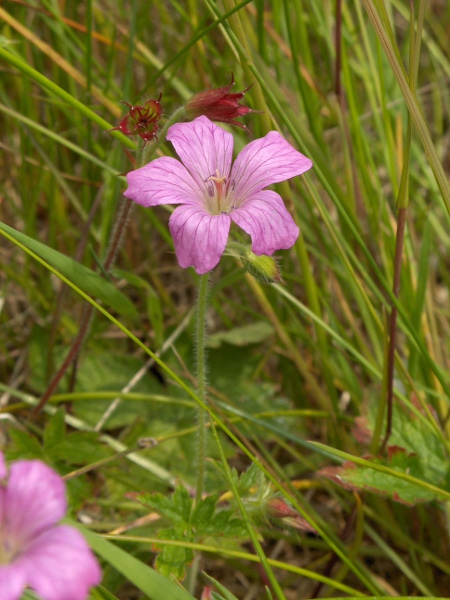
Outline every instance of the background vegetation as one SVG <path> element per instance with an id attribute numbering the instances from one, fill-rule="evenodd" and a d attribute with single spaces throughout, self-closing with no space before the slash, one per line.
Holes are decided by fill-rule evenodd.
<path id="1" fill-rule="evenodd" d="M 442 0 L 341 2 L 292 0 L 217 1 L 7 0 L 0 6 L 0 218 L 0 417 L 0 443 L 9 459 L 39 457 L 67 477 L 72 519 L 77 518 L 105 567 L 102 587 L 92 592 L 92 599 L 198 598 L 213 576 L 215 593 L 225 598 L 293 598 L 377 596 L 450 597 L 448 502 L 450 498 L 449 343 L 450 4 Z M 163 123 L 196 92 L 228 84 L 233 72 L 237 92 L 251 86 L 242 102 L 256 110 L 244 120 L 254 139 L 276 128 L 315 164 L 311 172 L 277 188 L 302 230 L 295 248 L 278 254 L 284 282 L 263 286 L 233 256 L 225 256 L 212 276 L 208 317 L 208 398 L 219 429 L 218 440 L 210 438 L 205 500 L 194 509 L 190 493 L 196 481 L 195 360 L 192 317 L 197 283 L 195 272 L 178 267 L 167 225 L 169 213 L 165 208 L 132 210 L 117 253 L 109 253 L 125 190 L 124 174 L 142 155 L 141 139 L 112 132 L 128 109 L 119 102 L 139 104 L 162 93 Z M 392 434 L 384 445 L 388 396 L 393 395 Z M 251 139 L 243 129 L 231 128 L 238 151 Z M 69 366 L 58 385 L 48 388 L 66 358 Z M 156 155 L 172 154 L 171 145 L 160 141 Z M 41 413 L 32 412 L 44 394 L 49 398 Z M 389 336 L 392 304 L 399 310 Z M 235 471 L 224 469 L 221 451 Z"/>

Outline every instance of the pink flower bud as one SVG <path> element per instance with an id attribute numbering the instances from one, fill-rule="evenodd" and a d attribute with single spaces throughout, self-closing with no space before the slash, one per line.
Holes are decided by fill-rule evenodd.
<path id="1" fill-rule="evenodd" d="M 291 507 L 281 498 L 272 498 L 268 501 L 267 506 L 268 512 L 270 516 L 277 518 L 294 517 L 298 516 L 298 513 Z"/>
<path id="2" fill-rule="evenodd" d="M 197 93 L 189 100 L 185 106 L 185 111 L 186 115 L 190 120 L 203 115 L 207 117 L 212 121 L 223 122 L 235 125 L 248 131 L 246 126 L 235 119 L 252 112 L 257 112 L 239 103 L 245 93 L 251 86 L 240 92 L 234 93 L 229 93 L 234 84 L 234 75 L 232 74 L 231 83 L 226 86 Z"/>
<path id="3" fill-rule="evenodd" d="M 212 592 L 213 588 L 210 586 L 205 586 L 202 592 L 201 596 L 201 600 L 212 600 Z"/>
<path id="4" fill-rule="evenodd" d="M 290 506 L 281 498 L 271 498 L 267 503 L 268 514 L 274 518 L 282 519 L 285 524 L 298 530 L 314 533 L 318 531 L 300 515 L 295 509 Z"/>

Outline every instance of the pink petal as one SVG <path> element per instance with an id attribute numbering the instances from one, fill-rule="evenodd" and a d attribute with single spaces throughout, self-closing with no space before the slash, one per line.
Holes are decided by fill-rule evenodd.
<path id="1" fill-rule="evenodd" d="M 7 470 L 6 465 L 3 454 L 4 453 L 0 452 L 0 480 L 6 478 L 7 474 Z"/>
<path id="2" fill-rule="evenodd" d="M 203 274 L 213 269 L 218 263 L 226 246 L 231 221 L 229 215 L 211 215 L 201 208 L 194 206 L 181 206 L 176 208 L 169 220 L 169 227 L 172 235 L 179 264 L 183 269 L 193 265 L 198 274 Z"/>
<path id="3" fill-rule="evenodd" d="M 297 151 L 276 131 L 271 131 L 264 137 L 250 142 L 238 155 L 232 169 L 229 181 L 234 182 L 234 195 L 238 202 L 242 201 L 257 192 L 272 184 L 280 182 L 301 174 L 312 167 L 312 161 Z"/>
<path id="4" fill-rule="evenodd" d="M 167 204 L 201 203 L 201 197 L 199 188 L 185 167 L 176 159 L 169 157 L 161 157 L 140 168 L 128 173 L 127 178 L 128 187 L 123 195 L 146 207 Z"/>
<path id="5" fill-rule="evenodd" d="M 291 248 L 299 236 L 299 230 L 278 194 L 272 191 L 264 190 L 253 196 L 237 209 L 230 214 L 232 220 L 252 237 L 252 249 L 255 254 L 259 255 L 263 254 L 270 255 L 277 250 Z"/>
<path id="6" fill-rule="evenodd" d="M 5 505 L 6 493 L 6 489 L 0 482 L 0 533 L 4 527 L 5 515 Z"/>
<path id="7" fill-rule="evenodd" d="M 100 583 L 102 574 L 98 563 L 81 533 L 69 526 L 58 526 L 44 533 L 33 541 L 22 556 L 15 564 L 25 573 L 26 583 L 46 600 L 85 600 L 90 588 Z"/>
<path id="8" fill-rule="evenodd" d="M 21 598 L 26 581 L 24 572 L 15 565 L 0 565 L 0 598 L 3 600 L 18 600 Z"/>
<path id="9" fill-rule="evenodd" d="M 213 123 L 204 115 L 191 122 L 185 123 L 178 123 L 170 127 L 166 138 L 172 142 L 178 155 L 199 186 L 204 188 L 206 180 L 218 171 L 221 176 L 228 178 L 232 159 L 233 145 L 233 136 Z"/>
<path id="10" fill-rule="evenodd" d="M 65 484 L 59 475 L 41 461 L 36 460 L 18 461 L 10 465 L 10 473 L 5 495 L 4 517 L 9 535 L 16 540 L 18 546 L 25 543 L 46 528 L 53 525 L 63 517 L 66 511 Z"/>

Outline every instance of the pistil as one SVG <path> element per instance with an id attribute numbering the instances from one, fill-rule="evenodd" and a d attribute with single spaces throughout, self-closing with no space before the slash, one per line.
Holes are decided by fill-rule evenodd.
<path id="1" fill-rule="evenodd" d="M 208 187 L 208 193 L 210 197 L 214 197 L 218 203 L 214 208 L 214 214 L 221 214 L 221 201 L 225 199 L 227 190 L 226 187 L 227 178 L 221 175 L 218 169 L 216 169 L 216 174 L 209 177 L 206 181 L 210 183 Z"/>

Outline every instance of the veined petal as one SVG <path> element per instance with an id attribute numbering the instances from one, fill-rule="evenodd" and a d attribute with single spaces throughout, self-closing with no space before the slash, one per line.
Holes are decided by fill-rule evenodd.
<path id="1" fill-rule="evenodd" d="M 32 538 L 48 527 L 53 525 L 63 517 L 66 511 L 65 485 L 61 477 L 49 467 L 39 460 L 24 460 L 10 464 L 10 473 L 5 495 L 4 518 L 8 533 L 16 542 L 18 547 Z"/>
<path id="2" fill-rule="evenodd" d="M 211 215 L 201 208 L 192 206 L 181 206 L 175 209 L 169 220 L 169 227 L 172 235 L 179 264 L 183 269 L 193 265 L 198 274 L 203 274 L 213 269 L 218 263 L 226 247 L 231 221 L 229 215 Z"/>
<path id="3" fill-rule="evenodd" d="M 230 181 L 234 182 L 234 195 L 238 205 L 250 196 L 270 185 L 298 176 L 312 167 L 312 161 L 297 151 L 276 131 L 271 131 L 264 137 L 250 142 L 239 154 L 234 163 L 230 177 Z"/>
<path id="4" fill-rule="evenodd" d="M 175 124 L 169 128 L 167 139 L 172 142 L 178 155 L 198 185 L 204 189 L 206 180 L 217 172 L 223 177 L 228 178 L 232 159 L 233 147 L 233 136 L 204 116 L 200 116 L 192 122 Z"/>
<path id="5" fill-rule="evenodd" d="M 17 561 L 17 568 L 25 573 L 26 583 L 46 600 L 86 600 L 89 588 L 99 584 L 101 580 L 101 570 L 94 556 L 82 534 L 73 528 L 65 525 L 50 529 L 34 540 Z"/>
<path id="6" fill-rule="evenodd" d="M 25 578 L 25 573 L 14 564 L 12 565 L 0 565 L 0 598 L 3 600 L 19 600 L 22 595 L 24 587 L 26 583 Z"/>
<path id="7" fill-rule="evenodd" d="M 264 254 L 270 255 L 277 250 L 290 248 L 295 242 L 299 234 L 299 230 L 285 206 L 281 197 L 273 191 L 265 190 L 254 195 L 241 206 L 230 214 L 232 220 L 252 237 L 252 251 L 258 255 Z"/>
<path id="8" fill-rule="evenodd" d="M 167 204 L 196 204 L 201 203 L 202 195 L 197 185 L 185 167 L 176 159 L 169 157 L 161 157 L 134 171 L 130 171 L 127 175 L 128 189 L 124 192 L 124 196 L 146 207 Z"/>

